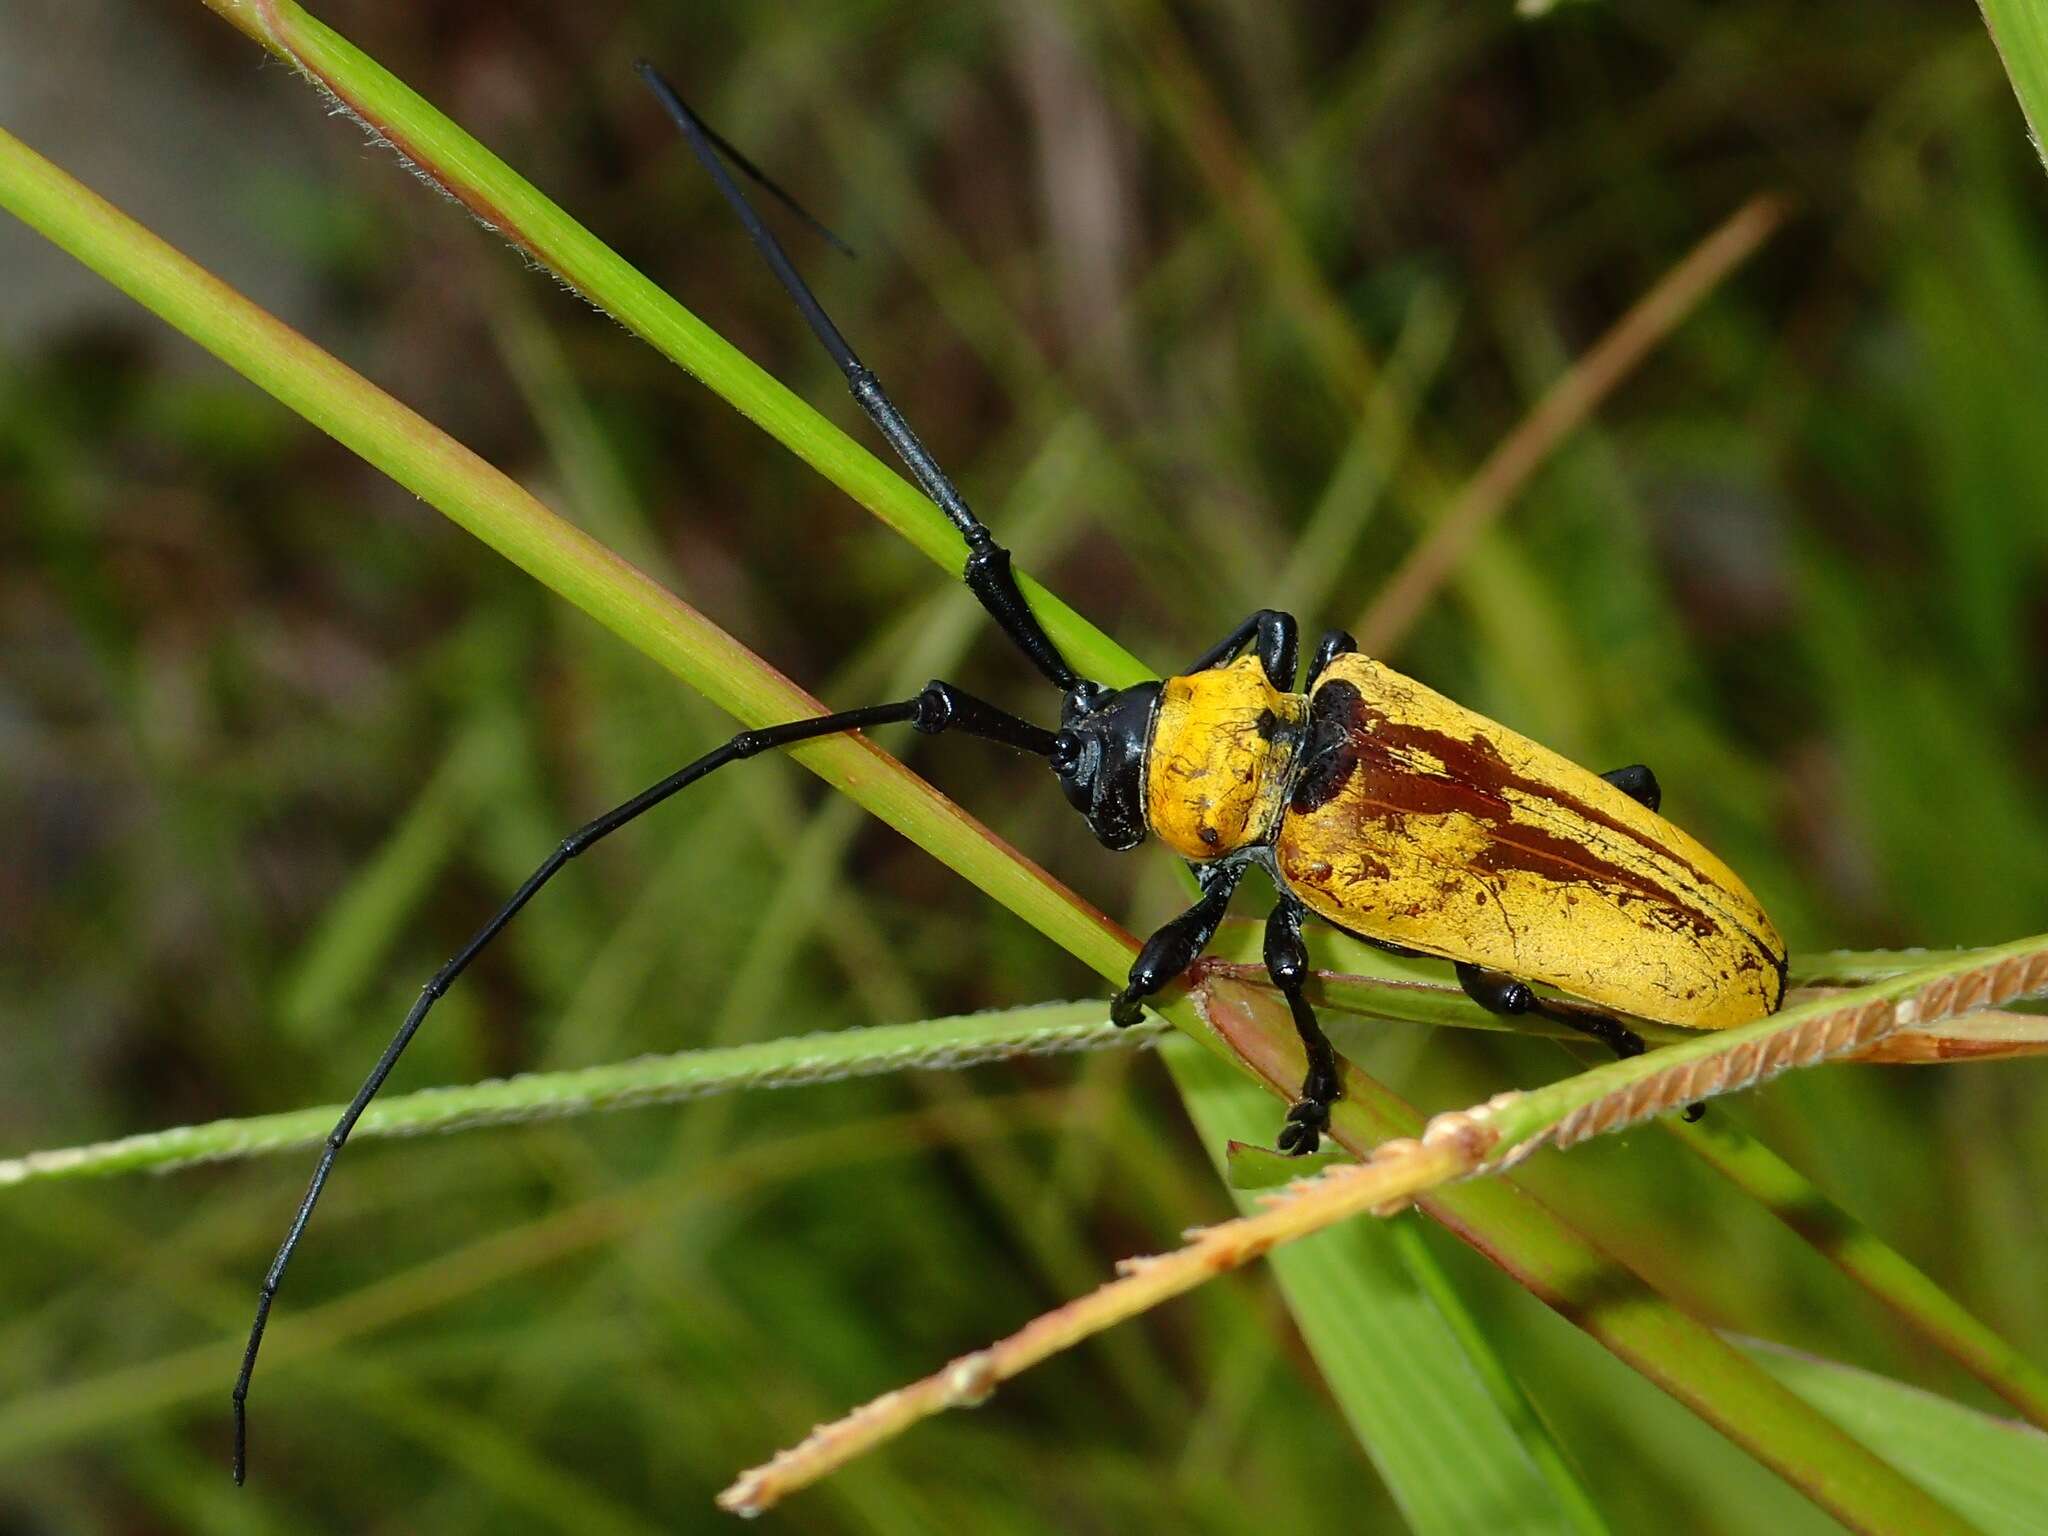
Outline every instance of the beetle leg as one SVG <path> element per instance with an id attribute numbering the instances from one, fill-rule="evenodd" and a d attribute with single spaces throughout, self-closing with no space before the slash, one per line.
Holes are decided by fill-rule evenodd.
<path id="1" fill-rule="evenodd" d="M 1661 804 L 1661 788 L 1655 775 L 1645 764 L 1635 764 L 1600 774 L 1602 778 L 1653 812 L 1658 811 Z"/>
<path id="2" fill-rule="evenodd" d="M 1460 984 L 1470 999 L 1488 1012 L 1503 1016 L 1516 1016 L 1538 1011 L 1538 997 L 1528 985 L 1507 975 L 1464 962 L 1455 962 L 1455 970 Z"/>
<path id="3" fill-rule="evenodd" d="M 1487 1011 L 1504 1016 L 1532 1014 L 1558 1021 L 1587 1034 L 1607 1045 L 1620 1060 L 1642 1055 L 1646 1048 L 1643 1038 L 1616 1017 L 1596 1012 L 1548 1007 L 1528 984 L 1501 973 L 1459 961 L 1456 965 L 1457 978 L 1469 997 Z M 1704 1104 L 1688 1104 L 1683 1115 L 1688 1122 L 1696 1122 L 1704 1113 Z"/>
<path id="4" fill-rule="evenodd" d="M 1617 1019 L 1604 1014 L 1548 1008 L 1529 985 L 1506 974 L 1459 961 L 1455 968 L 1460 985 L 1471 999 L 1486 1011 L 1502 1016 L 1534 1015 L 1549 1018 L 1576 1028 L 1608 1045 L 1618 1058 L 1625 1059 L 1641 1054 L 1647 1048 L 1639 1035 Z"/>
<path id="5" fill-rule="evenodd" d="M 1222 641 L 1190 665 L 1189 674 L 1227 665 L 1241 655 L 1248 644 L 1254 647 L 1268 681 L 1277 691 L 1292 691 L 1298 662 L 1298 624 L 1292 615 L 1276 610 L 1260 610 L 1247 618 Z"/>
<path id="6" fill-rule="evenodd" d="M 1270 976 L 1286 999 L 1308 1063 L 1299 1099 L 1293 1104 L 1276 1142 L 1279 1150 L 1289 1155 L 1303 1156 L 1316 1150 L 1323 1132 L 1328 1128 L 1332 1106 L 1343 1092 L 1335 1052 L 1303 993 L 1310 965 L 1300 929 L 1307 911 L 1298 900 L 1284 899 L 1268 917 L 1264 945 L 1264 961 Z"/>
<path id="7" fill-rule="evenodd" d="M 1325 633 L 1319 642 L 1310 664 L 1308 674 L 1303 684 L 1303 692 L 1312 691 L 1321 674 L 1337 655 L 1356 653 L 1357 647 L 1356 641 L 1349 633 L 1341 630 L 1333 630 Z"/>
<path id="8" fill-rule="evenodd" d="M 1111 1003 L 1111 1018 L 1120 1028 L 1136 1024 L 1142 1016 L 1144 999 L 1162 990 L 1191 966 L 1211 941 L 1247 866 L 1243 864 L 1203 866 L 1196 871 L 1205 892 L 1195 904 L 1160 928 L 1146 942 L 1128 974 L 1128 984 Z"/>

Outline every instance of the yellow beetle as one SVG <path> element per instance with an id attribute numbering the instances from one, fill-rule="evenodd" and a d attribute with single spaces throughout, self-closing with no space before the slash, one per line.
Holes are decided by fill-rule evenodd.
<path id="1" fill-rule="evenodd" d="M 1741 880 L 1699 843 L 1660 816 L 1657 779 L 1641 764 L 1598 775 L 1360 654 L 1342 631 L 1324 636 L 1297 693 L 1298 627 L 1290 614 L 1258 611 L 1181 675 L 1112 692 L 1075 674 L 1038 622 L 1011 574 L 1010 561 L 847 343 L 719 160 L 720 149 L 759 181 L 759 173 L 715 137 L 650 65 L 639 67 L 874 422 L 968 545 L 964 578 L 1001 629 L 1062 695 L 1060 730 L 1053 735 L 939 681 L 894 711 L 926 733 L 957 729 L 1046 755 L 1067 797 L 1107 847 L 1128 850 L 1150 833 L 1192 863 L 1203 896 L 1147 940 L 1110 1012 L 1120 1026 L 1139 1019 L 1143 1001 L 1186 971 L 1211 940 L 1245 871 L 1265 867 L 1280 897 L 1265 930 L 1264 963 L 1288 1002 L 1309 1061 L 1306 1077 L 1278 1141 L 1285 1152 L 1313 1151 L 1341 1088 L 1334 1054 L 1303 994 L 1309 967 L 1300 929 L 1310 914 L 1380 946 L 1453 960 L 1467 993 L 1492 1012 L 1547 1012 L 1633 1055 L 1644 1043 L 1619 1017 L 1549 1008 L 1528 984 L 1542 981 L 1615 1013 L 1708 1029 L 1746 1023 L 1778 1009 L 1786 986 L 1784 941 Z M 782 726 L 767 746 L 870 722 L 868 711 Z"/>
<path id="2" fill-rule="evenodd" d="M 327 1140 L 293 1222 L 264 1280 L 234 1393 L 237 1481 L 245 1470 L 245 1404 L 271 1304 L 342 1146 L 436 1001 L 490 941 L 572 857 L 706 775 L 734 761 L 835 733 L 897 723 L 988 738 L 1044 757 L 1101 842 L 1122 851 L 1153 835 L 1193 864 L 1203 896 L 1147 940 L 1110 1012 L 1119 1025 L 1137 1021 L 1144 1003 L 1199 959 L 1247 870 L 1264 867 L 1280 895 L 1265 929 L 1264 963 L 1290 1008 L 1308 1057 L 1307 1075 L 1278 1140 L 1286 1152 L 1315 1149 L 1341 1087 L 1334 1054 L 1303 994 L 1309 967 L 1301 929 L 1310 914 L 1380 946 L 1451 959 L 1468 994 L 1498 1013 L 1551 1012 L 1528 984 L 1541 981 L 1619 1014 L 1709 1029 L 1744 1023 L 1776 1010 L 1784 994 L 1785 946 L 1752 895 L 1726 866 L 1659 814 L 1656 779 L 1640 765 L 1598 776 L 1364 656 L 1339 632 L 1323 638 L 1297 693 L 1298 626 L 1279 611 L 1257 612 L 1184 675 L 1114 691 L 1077 675 L 1039 624 L 997 544 L 840 334 L 719 160 L 720 151 L 794 209 L 792 202 L 712 133 L 649 65 L 642 72 L 847 380 L 857 401 L 962 536 L 968 552 L 963 578 L 1001 629 L 1062 696 L 1059 731 L 1051 732 L 935 680 L 912 699 L 746 731 L 571 834 L 425 987 Z M 1631 1054 L 1643 1043 L 1619 1018 L 1570 1010 L 1555 1016 Z"/>
<path id="3" fill-rule="evenodd" d="M 1137 686 L 1068 712 L 1053 760 L 1071 799 L 1110 847 L 1132 847 L 1149 832 L 1196 865 L 1203 898 L 1147 941 L 1111 1011 L 1120 1024 L 1137 1020 L 1142 1002 L 1187 969 L 1211 939 L 1244 872 L 1265 867 L 1281 897 L 1268 922 L 1264 961 L 1290 1006 L 1309 1058 L 1309 1073 L 1280 1140 L 1288 1152 L 1314 1149 L 1339 1089 L 1334 1057 L 1301 993 L 1308 968 L 1300 930 L 1306 914 L 1388 949 L 1449 958 L 1473 999 L 1497 1013 L 1551 1012 L 1527 983 L 1540 981 L 1624 1015 L 1699 1028 L 1728 1028 L 1772 1013 L 1784 996 L 1785 945 L 1754 897 L 1727 865 L 1658 813 L 1658 783 L 1641 765 L 1600 776 L 1361 654 L 1341 632 L 1324 638 L 1301 692 L 1294 692 L 1296 624 L 1286 613 L 1257 613 L 1187 675 Z M 1601 1037 L 1627 1055 L 1643 1045 L 1620 1019 L 1558 1009 L 1555 1016 Z"/>

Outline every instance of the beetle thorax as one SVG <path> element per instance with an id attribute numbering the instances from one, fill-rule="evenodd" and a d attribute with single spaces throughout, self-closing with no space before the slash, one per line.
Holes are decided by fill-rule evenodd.
<path id="1" fill-rule="evenodd" d="M 1308 697 L 1273 688 L 1256 657 L 1246 656 L 1228 666 L 1164 680 L 1147 756 L 1146 819 L 1153 834 L 1186 858 L 1202 861 L 1270 843 L 1279 831 L 1308 717 Z"/>

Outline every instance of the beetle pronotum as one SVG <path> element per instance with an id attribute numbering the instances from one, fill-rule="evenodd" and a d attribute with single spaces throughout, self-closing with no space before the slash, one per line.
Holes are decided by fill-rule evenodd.
<path id="1" fill-rule="evenodd" d="M 1154 835 L 1193 866 L 1202 895 L 1146 941 L 1109 1013 L 1122 1026 L 1202 955 L 1246 873 L 1263 868 L 1279 897 L 1265 924 L 1264 966 L 1286 1000 L 1307 1056 L 1307 1072 L 1277 1142 L 1298 1155 L 1316 1149 L 1341 1088 L 1335 1055 L 1305 995 L 1309 963 L 1301 929 L 1310 916 L 1383 947 L 1451 960 L 1468 995 L 1492 1012 L 1548 1014 L 1633 1055 L 1643 1043 L 1618 1014 L 1703 1029 L 1741 1025 L 1777 1010 L 1784 994 L 1785 946 L 1739 877 L 1660 814 L 1657 779 L 1641 764 L 1598 775 L 1360 654 L 1342 631 L 1322 637 L 1297 688 L 1299 629 L 1288 613 L 1258 611 L 1180 675 L 1113 691 L 1076 673 L 1038 622 L 995 541 L 853 351 L 721 162 L 719 153 L 783 196 L 698 118 L 651 65 L 639 69 L 848 383 L 856 401 L 964 539 L 964 581 L 1002 631 L 1061 696 L 1058 731 L 1047 730 L 936 680 L 911 699 L 745 731 L 571 834 L 425 987 L 327 1139 L 308 1187 L 263 1282 L 234 1393 L 236 1480 L 246 1473 L 246 1399 L 274 1296 L 342 1147 L 438 998 L 554 874 L 585 849 L 725 764 L 827 735 L 892 724 L 983 737 L 1044 758 L 1101 843 L 1122 852 Z M 1529 983 L 1544 982 L 1597 1008 L 1557 1009 Z"/>

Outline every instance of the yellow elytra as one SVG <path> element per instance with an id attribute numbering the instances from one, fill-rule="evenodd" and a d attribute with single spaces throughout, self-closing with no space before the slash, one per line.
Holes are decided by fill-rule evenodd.
<path id="1" fill-rule="evenodd" d="M 1331 925 L 1368 940 L 1483 967 L 1655 1022 L 1702 1028 L 1732 1027 L 1772 1013 L 1783 998 L 1785 944 L 1741 879 L 1694 838 L 1595 773 L 1377 662 L 1357 653 L 1333 656 L 1306 696 L 1274 689 L 1255 657 L 1163 682 L 1147 755 L 1145 819 L 1155 836 L 1196 863 L 1252 857 L 1269 867 L 1281 888 Z"/>

